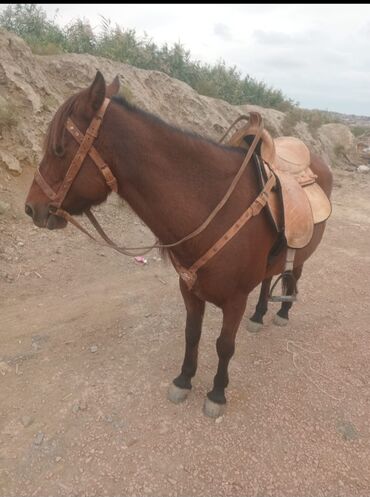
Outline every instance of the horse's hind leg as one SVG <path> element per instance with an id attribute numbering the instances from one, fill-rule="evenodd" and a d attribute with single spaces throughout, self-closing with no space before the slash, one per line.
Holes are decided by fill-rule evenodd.
<path id="1" fill-rule="evenodd" d="M 204 406 L 204 413 L 208 416 L 215 418 L 219 417 L 222 413 L 226 404 L 225 389 L 228 385 L 229 381 L 228 374 L 228 368 L 229 362 L 234 353 L 235 347 L 235 337 L 245 310 L 246 304 L 246 294 L 239 294 L 232 299 L 228 300 L 222 308 L 223 314 L 223 323 L 221 333 L 217 341 L 216 346 L 219 359 L 217 372 L 214 378 L 214 385 L 212 390 L 207 395 Z"/>
<path id="2" fill-rule="evenodd" d="M 283 302 L 280 309 L 274 317 L 273 321 L 275 325 L 281 326 L 285 326 L 288 324 L 289 316 L 289 312 L 294 302 Z M 293 274 L 297 283 L 302 273 L 303 268 L 303 264 L 293 269 Z M 294 284 L 290 279 L 287 288 L 287 295 L 292 295 L 294 290 Z"/>
<path id="3" fill-rule="evenodd" d="M 198 347 L 201 334 L 203 317 L 205 308 L 205 302 L 197 297 L 188 290 L 184 282 L 180 278 L 180 287 L 186 308 L 187 313 L 185 333 L 186 343 L 185 355 L 182 367 L 181 374 L 175 378 L 168 391 L 168 399 L 175 403 L 179 403 L 185 400 L 189 392 L 192 387 L 191 382 L 192 377 L 195 375 L 197 367 Z"/>
<path id="4" fill-rule="evenodd" d="M 261 288 L 259 298 L 255 311 L 253 315 L 248 321 L 247 328 L 249 332 L 253 333 L 257 333 L 262 328 L 263 324 L 263 317 L 266 313 L 268 308 L 268 299 L 272 277 L 266 279 L 262 281 Z"/>

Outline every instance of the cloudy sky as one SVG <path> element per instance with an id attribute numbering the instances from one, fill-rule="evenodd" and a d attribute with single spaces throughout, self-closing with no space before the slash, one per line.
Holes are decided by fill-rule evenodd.
<path id="1" fill-rule="evenodd" d="M 236 65 L 244 76 L 248 74 L 274 88 L 281 89 L 286 96 L 298 101 L 302 107 L 336 111 L 370 116 L 370 5 L 354 4 L 242 4 L 168 4 L 89 4 L 43 4 L 49 14 L 54 15 L 59 8 L 57 22 L 64 24 L 78 17 L 83 17 L 89 20 L 93 27 L 99 28 L 102 15 L 126 28 L 134 28 L 139 36 L 146 32 L 156 44 L 180 42 L 189 50 L 194 58 L 211 63 L 223 58 L 227 65 Z"/>

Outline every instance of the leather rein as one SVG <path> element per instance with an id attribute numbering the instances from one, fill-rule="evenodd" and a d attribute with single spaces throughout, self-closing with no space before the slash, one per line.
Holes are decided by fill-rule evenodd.
<path id="1" fill-rule="evenodd" d="M 87 155 L 91 158 L 102 174 L 111 191 L 118 192 L 118 183 L 112 172 L 93 145 L 99 131 L 105 113 L 110 102 L 110 98 L 105 98 L 104 102 L 93 118 L 85 134 L 81 133 L 77 127 L 69 117 L 64 126 L 80 145 L 57 192 L 52 189 L 43 177 L 38 168 L 35 173 L 35 180 L 44 193 L 51 201 L 49 205 L 50 213 L 63 218 L 72 224 L 96 242 L 101 243 L 94 237 L 74 218 L 61 207 L 68 192 L 80 170 Z M 155 248 L 173 248 L 198 235 L 205 230 L 230 197 L 249 162 L 261 136 L 263 128 L 262 122 L 248 151 L 248 152 L 230 186 L 222 199 L 204 222 L 192 232 L 176 242 L 168 244 L 162 244 L 156 243 L 150 246 L 134 247 L 120 247 L 108 237 L 89 208 L 84 212 L 104 241 L 106 245 L 125 255 L 131 256 L 138 255 L 143 255 Z M 169 253 L 175 268 L 190 290 L 196 281 L 196 271 L 221 250 L 224 246 L 241 228 L 250 218 L 257 215 L 267 203 L 269 193 L 276 184 L 276 176 L 272 173 L 257 198 L 225 234 L 200 258 L 188 269 L 182 266 L 171 251 Z M 234 125 L 242 119 L 248 119 L 247 116 L 240 116 L 232 124 L 220 140 L 222 142 Z"/>

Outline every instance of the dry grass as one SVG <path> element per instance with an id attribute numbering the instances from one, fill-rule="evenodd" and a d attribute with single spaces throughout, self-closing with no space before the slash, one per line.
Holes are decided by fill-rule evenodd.
<path id="1" fill-rule="evenodd" d="M 315 137 L 320 126 L 331 123 L 338 122 L 330 113 L 317 110 L 310 110 L 295 108 L 286 113 L 284 119 L 282 123 L 283 129 L 286 136 L 295 134 L 295 126 L 300 122 L 305 122 L 308 126 L 310 133 Z"/>
<path id="2" fill-rule="evenodd" d="M 120 89 L 117 95 L 123 98 L 129 103 L 134 104 L 134 96 L 131 89 L 128 85 L 124 84 L 120 86 Z"/>
<path id="3" fill-rule="evenodd" d="M 11 104 L 6 102 L 4 103 L 0 102 L 0 131 L 3 131 L 5 129 L 9 129 L 16 125 L 18 122 L 18 112 L 15 106 Z"/>

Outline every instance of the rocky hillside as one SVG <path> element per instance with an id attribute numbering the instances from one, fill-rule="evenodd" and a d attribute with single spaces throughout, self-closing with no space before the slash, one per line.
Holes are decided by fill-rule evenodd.
<path id="1" fill-rule="evenodd" d="M 109 82 L 118 73 L 124 93 L 132 102 L 171 123 L 217 140 L 235 118 L 252 110 L 257 110 L 263 115 L 266 126 L 274 135 L 283 135 L 286 119 L 284 112 L 248 105 L 234 106 L 223 101 L 199 95 L 186 84 L 157 71 L 147 71 L 99 57 L 73 54 L 45 56 L 34 55 L 24 41 L 13 34 L 5 31 L 0 32 L 0 183 L 11 177 L 9 173 L 20 174 L 26 165 L 36 166 L 40 158 L 43 137 L 53 114 L 57 108 L 68 96 L 90 84 L 98 68 Z M 327 159 L 330 164 L 336 166 L 346 161 L 345 156 L 355 163 L 359 161 L 354 136 L 345 124 L 326 124 L 315 130 L 310 129 L 305 122 L 297 122 L 291 129 L 291 133 L 301 138 Z"/>

